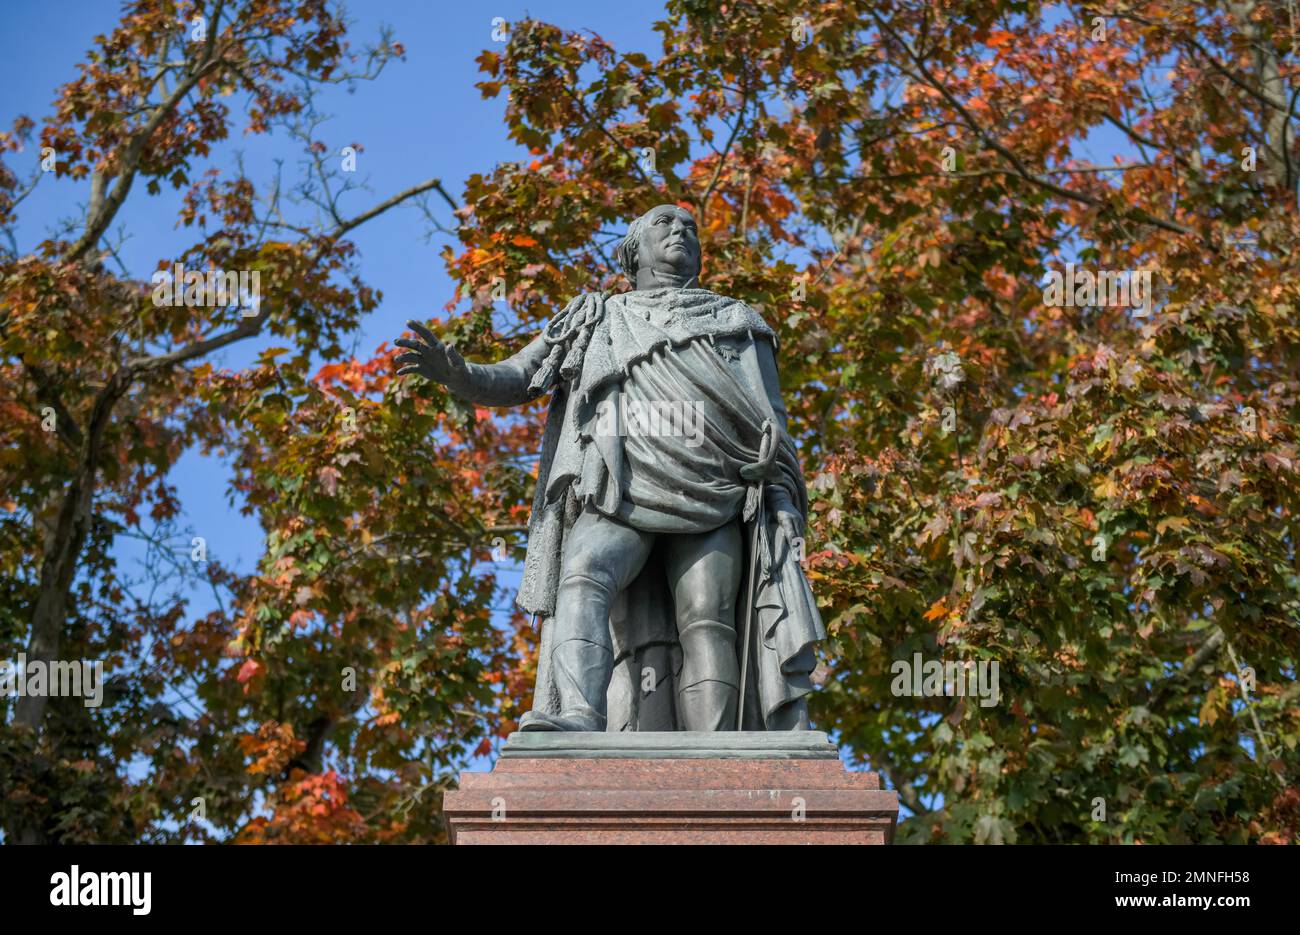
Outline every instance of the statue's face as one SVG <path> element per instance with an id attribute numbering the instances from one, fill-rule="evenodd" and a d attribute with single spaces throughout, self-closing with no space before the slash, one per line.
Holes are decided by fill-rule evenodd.
<path id="1" fill-rule="evenodd" d="M 674 205 L 661 205 L 648 212 L 644 219 L 638 247 L 638 268 L 646 270 L 670 270 L 685 281 L 699 275 L 701 258 L 696 222 L 689 211 Z"/>

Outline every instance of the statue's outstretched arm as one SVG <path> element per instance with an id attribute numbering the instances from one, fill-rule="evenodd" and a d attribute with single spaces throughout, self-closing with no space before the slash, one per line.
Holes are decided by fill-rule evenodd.
<path id="1" fill-rule="evenodd" d="M 419 338 L 400 338 L 394 344 L 408 350 L 394 360 L 399 366 L 398 375 L 417 373 L 444 386 L 455 395 L 476 405 L 493 406 L 517 406 L 537 395 L 529 390 L 531 378 L 547 356 L 548 348 L 541 334 L 522 350 L 504 361 L 491 365 L 468 363 L 455 349 L 444 344 L 426 326 L 410 320 L 407 324 Z"/>

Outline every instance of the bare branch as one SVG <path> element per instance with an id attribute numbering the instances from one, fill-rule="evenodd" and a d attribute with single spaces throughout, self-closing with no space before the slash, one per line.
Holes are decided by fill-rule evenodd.
<path id="1" fill-rule="evenodd" d="M 717 185 L 727 159 L 741 128 L 745 122 L 745 114 L 748 106 L 749 92 L 747 87 L 743 93 L 735 124 L 723 149 L 710 179 L 700 199 L 700 222 L 703 223 L 707 214 L 709 201 Z"/>
<path id="2" fill-rule="evenodd" d="M 270 311 L 264 309 L 232 329 L 177 349 L 169 353 L 131 360 L 124 367 L 130 377 L 168 367 L 201 357 L 232 343 L 259 333 Z M 339 225 L 323 236 L 321 245 L 315 253 L 318 258 L 325 245 L 334 242 L 352 230 L 407 200 L 436 188 L 447 197 L 440 179 L 433 178 L 404 190 L 354 217 L 341 221 Z"/>

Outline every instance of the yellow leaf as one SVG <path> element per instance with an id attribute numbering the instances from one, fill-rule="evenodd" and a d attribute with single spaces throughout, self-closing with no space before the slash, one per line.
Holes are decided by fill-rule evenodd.
<path id="1" fill-rule="evenodd" d="M 1189 523 L 1185 517 L 1179 516 L 1173 516 L 1162 519 L 1157 525 L 1157 533 L 1162 534 L 1171 528 L 1176 530 L 1180 530 L 1187 527 Z"/>

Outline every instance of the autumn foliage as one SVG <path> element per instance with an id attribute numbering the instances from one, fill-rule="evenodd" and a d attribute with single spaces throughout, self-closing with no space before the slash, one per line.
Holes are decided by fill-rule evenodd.
<path id="1" fill-rule="evenodd" d="M 880 771 L 908 810 L 899 838 L 919 842 L 1294 842 L 1300 831 L 1299 559 L 1300 263 L 1297 28 L 1280 1 L 1058 6 L 1013 0 L 829 3 L 673 1 L 662 14 L 657 55 L 617 50 L 596 36 L 530 20 L 511 24 L 509 43 L 479 56 L 482 95 L 505 102 L 505 134 L 528 154 L 474 173 L 456 196 L 423 182 L 358 215 L 285 220 L 252 181 L 204 156 L 233 129 L 293 128 L 311 103 L 284 76 L 304 72 L 319 84 L 404 53 L 387 39 L 372 58 L 355 53 L 325 3 L 257 3 L 205 11 L 217 24 L 175 72 L 147 67 L 175 36 L 176 11 L 128 3 L 119 31 L 101 39 L 45 127 L 21 119 L 0 140 L 0 224 L 12 225 L 26 184 L 15 166 L 37 142 L 59 151 L 59 174 L 85 180 L 89 208 L 83 228 L 0 262 L 2 454 L 0 659 L 22 652 L 107 660 L 112 698 L 95 713 L 56 699 L 39 711 L 13 704 L 0 734 L 4 832 L 31 840 L 442 841 L 439 796 L 474 752 L 488 752 L 528 706 L 536 645 L 530 621 L 493 611 L 510 597 L 481 566 L 496 538 L 521 546 L 541 414 L 479 411 L 416 379 L 393 379 L 390 347 L 353 360 L 342 349 L 379 298 L 347 233 L 404 200 L 434 191 L 455 205 L 456 229 L 442 256 L 458 286 L 437 327 L 470 358 L 503 357 L 579 291 L 625 288 L 611 257 L 629 219 L 663 200 L 689 205 L 699 217 L 706 286 L 756 306 L 779 334 L 783 388 L 813 497 L 806 565 L 830 631 L 811 714 L 861 766 Z M 222 606 L 195 619 L 183 594 L 145 600 L 116 567 L 114 541 L 173 532 L 182 508 L 167 480 L 179 456 L 193 449 L 230 456 L 239 500 L 267 532 L 257 573 L 203 569 Z M 146 283 L 115 275 L 101 251 L 122 200 L 173 196 L 192 244 L 158 265 L 261 270 L 265 301 L 253 320 L 226 309 L 154 308 Z M 999 662 L 1001 701 L 894 695 L 891 664 L 914 657 Z M 1089 270 L 1153 271 L 1151 308 L 1044 301 L 1044 276 L 1071 263 Z M 274 335 L 254 365 L 225 372 L 204 360 L 216 346 Z M 160 577 L 196 574 L 183 560 Z"/>

